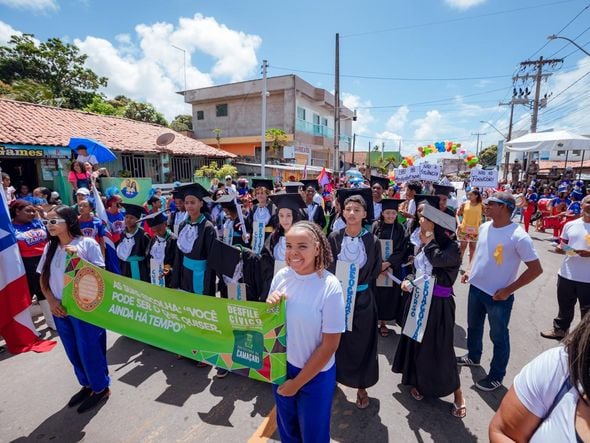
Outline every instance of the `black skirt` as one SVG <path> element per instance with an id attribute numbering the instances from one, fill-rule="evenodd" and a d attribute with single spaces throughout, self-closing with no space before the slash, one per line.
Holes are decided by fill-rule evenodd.
<path id="1" fill-rule="evenodd" d="M 444 397 L 451 394 L 460 387 L 460 382 L 454 349 L 455 302 L 453 297 L 433 297 L 430 309 L 428 322 L 421 344 L 404 335 L 401 336 L 394 358 L 392 368 L 393 372 L 402 374 L 402 384 L 415 387 L 422 395 L 432 397 Z M 409 312 L 411 297 L 408 298 L 405 308 L 405 316 Z"/>
<path id="2" fill-rule="evenodd" d="M 394 283 L 394 287 L 375 287 L 374 290 L 377 308 L 378 320 L 389 321 L 393 320 L 399 325 L 403 324 L 404 312 L 404 301 L 406 296 L 402 295 L 402 292 L 400 286 Z"/>
<path id="3" fill-rule="evenodd" d="M 367 388 L 376 384 L 379 377 L 377 350 L 378 338 L 376 325 L 378 320 L 376 306 L 372 292 L 370 288 L 361 292 L 357 292 L 354 311 L 353 330 L 342 333 L 340 344 L 336 352 L 336 365 L 337 381 L 346 386 L 354 388 Z"/>

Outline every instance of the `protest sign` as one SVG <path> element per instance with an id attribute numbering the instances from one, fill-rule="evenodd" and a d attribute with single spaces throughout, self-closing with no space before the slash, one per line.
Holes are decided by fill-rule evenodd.
<path id="1" fill-rule="evenodd" d="M 152 178 L 136 178 L 114 177 L 101 177 L 101 185 L 102 189 L 107 189 L 115 186 L 119 191 L 119 195 L 122 199 L 123 203 L 142 205 L 145 203 L 148 198 L 152 185 Z"/>
<path id="2" fill-rule="evenodd" d="M 438 164 L 422 163 L 420 166 L 420 180 L 430 181 L 435 182 L 439 179 L 441 172 L 441 168 Z"/>
<path id="3" fill-rule="evenodd" d="M 411 166 L 406 168 L 401 167 L 395 170 L 395 178 L 396 182 L 400 183 L 405 182 L 412 180 L 420 180 L 420 166 Z"/>
<path id="4" fill-rule="evenodd" d="M 470 175 L 470 183 L 472 187 L 477 187 L 481 189 L 496 188 L 498 184 L 498 171 L 496 170 L 472 169 Z"/>
<path id="5" fill-rule="evenodd" d="M 114 274 L 92 265 L 76 257 L 68 257 L 66 264 L 65 284 L 62 302 L 69 315 L 103 328 L 186 357 L 208 363 L 216 367 L 224 368 L 256 380 L 279 384 L 286 380 L 286 332 L 284 303 L 274 305 L 258 302 L 239 301 L 199 295 L 153 285 Z"/>

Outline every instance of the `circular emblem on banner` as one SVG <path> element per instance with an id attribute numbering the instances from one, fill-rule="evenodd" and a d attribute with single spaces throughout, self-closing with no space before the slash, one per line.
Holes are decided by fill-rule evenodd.
<path id="1" fill-rule="evenodd" d="M 121 192 L 125 198 L 131 199 L 137 196 L 139 192 L 139 187 L 137 181 L 133 179 L 127 179 L 122 183 Z"/>
<path id="2" fill-rule="evenodd" d="M 78 307 L 82 310 L 88 312 L 92 311 L 98 307 L 104 298 L 104 282 L 100 274 L 94 268 L 84 268 L 78 271 L 74 280 L 73 295 L 75 301 Z"/>

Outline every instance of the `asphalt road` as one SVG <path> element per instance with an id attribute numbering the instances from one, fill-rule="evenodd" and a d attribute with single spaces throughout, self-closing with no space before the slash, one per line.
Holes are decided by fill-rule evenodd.
<path id="1" fill-rule="evenodd" d="M 0 442 L 36 442 L 139 442 L 164 441 L 237 442 L 278 440 L 273 413 L 274 404 L 270 386 L 232 374 L 221 380 L 215 379 L 214 370 L 196 368 L 194 362 L 110 332 L 108 342 L 108 358 L 112 381 L 110 399 L 101 408 L 81 415 L 64 405 L 79 388 L 61 345 L 46 354 L 28 353 L 16 356 L 5 353 L 0 356 Z M 483 368 L 461 368 L 461 381 L 468 408 L 467 416 L 463 421 L 450 416 L 452 397 L 415 401 L 400 383 L 401 375 L 391 373 L 391 364 L 400 332 L 396 325 L 389 337 L 379 339 L 380 380 L 377 385 L 369 389 L 370 405 L 365 411 L 355 408 L 355 390 L 339 386 L 336 391 L 332 417 L 332 438 L 337 442 L 486 441 L 488 424 L 507 388 L 490 393 L 478 392 L 473 382 L 484 376 L 491 357 L 491 343 L 485 334 Z M 505 384 L 509 387 L 513 378 L 524 364 L 543 351 L 558 343 L 540 338 L 539 331 L 549 327 L 557 310 L 556 291 L 556 274 L 563 257 L 550 252 L 549 235 L 533 233 L 533 237 L 544 268 L 543 275 L 517 294 L 511 321 L 511 337 L 512 351 Z M 457 300 L 455 343 L 457 355 L 463 355 L 466 347 L 466 304 L 467 286 L 456 283 Z M 45 325 L 37 318 L 38 328 L 47 335 Z"/>

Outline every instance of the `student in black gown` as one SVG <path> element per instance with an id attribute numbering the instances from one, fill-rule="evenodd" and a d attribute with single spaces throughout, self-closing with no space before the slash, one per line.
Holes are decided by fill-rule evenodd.
<path id="1" fill-rule="evenodd" d="M 251 210 L 247 221 L 251 229 L 251 241 L 252 249 L 257 253 L 261 253 L 264 242 L 269 237 L 273 230 L 274 218 L 276 218 L 276 207 L 269 198 L 273 189 L 273 182 L 269 179 L 253 178 L 252 181 L 254 189 L 254 197 L 253 206 Z M 263 237 L 258 242 L 258 237 L 262 232 Z"/>
<path id="2" fill-rule="evenodd" d="M 248 245 L 249 235 L 248 233 L 251 232 L 251 228 L 248 223 L 246 218 L 244 216 L 245 235 L 242 229 L 242 223 L 240 220 L 237 207 L 233 196 L 225 195 L 218 198 L 215 202 L 222 207 L 225 214 L 225 220 L 223 224 L 222 236 L 221 240 L 226 244 L 231 245 L 240 245 L 244 247 Z"/>
<path id="3" fill-rule="evenodd" d="M 337 382 L 350 387 L 357 388 L 357 408 L 364 409 L 369 406 L 369 398 L 366 389 L 376 384 L 379 377 L 377 354 L 378 335 L 375 326 L 378 322 L 376 305 L 372 286 L 381 271 L 382 258 L 379 241 L 362 225 L 366 220 L 372 218 L 372 200 L 370 188 L 363 192 L 359 189 L 340 189 L 337 194 L 346 220 L 346 228 L 330 234 L 329 241 L 334 259 L 328 270 L 335 274 L 337 261 L 354 262 L 359 268 L 358 282 L 354 310 L 352 331 L 347 331 L 343 334 L 336 354 Z"/>
<path id="4" fill-rule="evenodd" d="M 384 191 L 388 189 L 389 185 L 389 179 L 384 177 L 376 176 L 371 176 L 371 180 L 370 180 L 373 199 L 374 213 L 375 221 L 379 220 L 381 213 L 382 209 L 382 205 L 383 195 Z"/>
<path id="5" fill-rule="evenodd" d="M 315 180 L 303 180 L 304 184 L 305 206 L 306 204 L 305 215 L 306 220 L 316 223 L 322 230 L 326 225 L 326 220 L 323 207 L 313 198 L 318 195 L 317 191 L 319 188 L 319 183 Z"/>
<path id="6" fill-rule="evenodd" d="M 452 192 L 455 192 L 455 188 L 451 185 L 433 184 L 433 195 L 438 196 L 440 200 L 440 210 L 444 212 L 453 217 L 456 215 L 456 211 L 448 206 L 448 200 Z"/>
<path id="7" fill-rule="evenodd" d="M 140 226 L 139 221 L 145 214 L 144 207 L 137 205 L 124 203 L 123 206 L 125 210 L 125 228 L 117 245 L 116 250 L 120 265 L 121 275 L 146 282 L 150 282 L 148 264 L 146 261 L 146 253 L 150 240 L 149 236 L 145 232 Z"/>
<path id="8" fill-rule="evenodd" d="M 405 335 L 401 336 L 393 361 L 393 371 L 402 374 L 402 384 L 411 386 L 410 394 L 417 400 L 421 400 L 424 396 L 433 397 L 444 397 L 452 393 L 454 397 L 452 413 L 456 418 L 463 418 L 466 414 L 465 402 L 460 387 L 460 381 L 454 349 L 455 306 L 453 285 L 457 278 L 461 261 L 460 250 L 455 238 L 456 220 L 438 209 L 438 197 L 417 196 L 416 201 L 419 226 L 412 234 L 411 241 L 415 248 L 414 267 L 435 278 L 435 284 L 427 322 L 421 344 Z M 409 280 L 403 280 L 402 290 L 411 292 L 412 286 Z M 407 317 L 411 304 L 411 297 L 408 297 L 405 310 Z"/>
<path id="9" fill-rule="evenodd" d="M 268 295 L 272 280 L 276 272 L 286 265 L 285 258 L 286 247 L 285 234 L 294 223 L 303 219 L 302 209 L 306 208 L 300 193 L 278 193 L 269 197 L 277 208 L 274 230 L 266 240 L 261 253 L 262 285 L 262 291 L 260 297 L 261 301 L 265 301 Z"/>
<path id="10" fill-rule="evenodd" d="M 170 287 L 171 279 L 171 273 L 174 263 L 177 245 L 176 244 L 177 236 L 168 228 L 167 219 L 163 211 L 147 217 L 146 221 L 154 234 L 149 243 L 146 257 L 150 272 L 150 280 L 152 284 L 161 285 L 162 281 L 165 287 Z"/>
<path id="11" fill-rule="evenodd" d="M 346 224 L 342 216 L 342 213 L 339 201 L 336 197 L 336 191 L 333 191 L 333 203 L 329 214 L 328 235 L 333 232 L 338 231 L 345 228 Z"/>
<path id="12" fill-rule="evenodd" d="M 399 204 L 404 200 L 382 199 L 380 203 L 382 209 L 377 221 L 373 224 L 372 233 L 380 240 L 391 241 L 391 249 L 388 256 L 384 258 L 381 268 L 382 276 L 389 272 L 399 279 L 403 278 L 402 264 L 406 261 L 408 254 L 408 239 L 405 228 L 397 220 Z M 381 336 L 385 337 L 390 334 L 385 321 L 394 321 L 400 326 L 403 322 L 404 301 L 400 286 L 394 282 L 393 286 L 381 287 L 376 285 L 374 289 L 379 321 L 380 323 L 379 329 Z M 381 249 L 383 254 L 385 254 L 384 244 L 382 242 Z"/>
<path id="13" fill-rule="evenodd" d="M 216 238 L 215 229 L 212 223 L 205 218 L 201 211 L 204 204 L 204 199 L 208 199 L 209 192 L 198 183 L 194 183 L 177 188 L 184 197 L 185 208 L 188 214 L 186 220 L 180 225 L 174 264 L 172 272 L 171 286 L 191 293 L 215 296 L 215 273 L 208 267 L 207 262 L 211 252 L 213 243 Z"/>
<path id="14" fill-rule="evenodd" d="M 171 193 L 173 199 L 175 204 L 176 209 L 170 213 L 168 220 L 168 227 L 172 233 L 174 233 L 177 237 L 179 230 L 180 224 L 186 219 L 187 215 L 184 206 L 184 201 L 179 191 L 175 189 Z"/>

